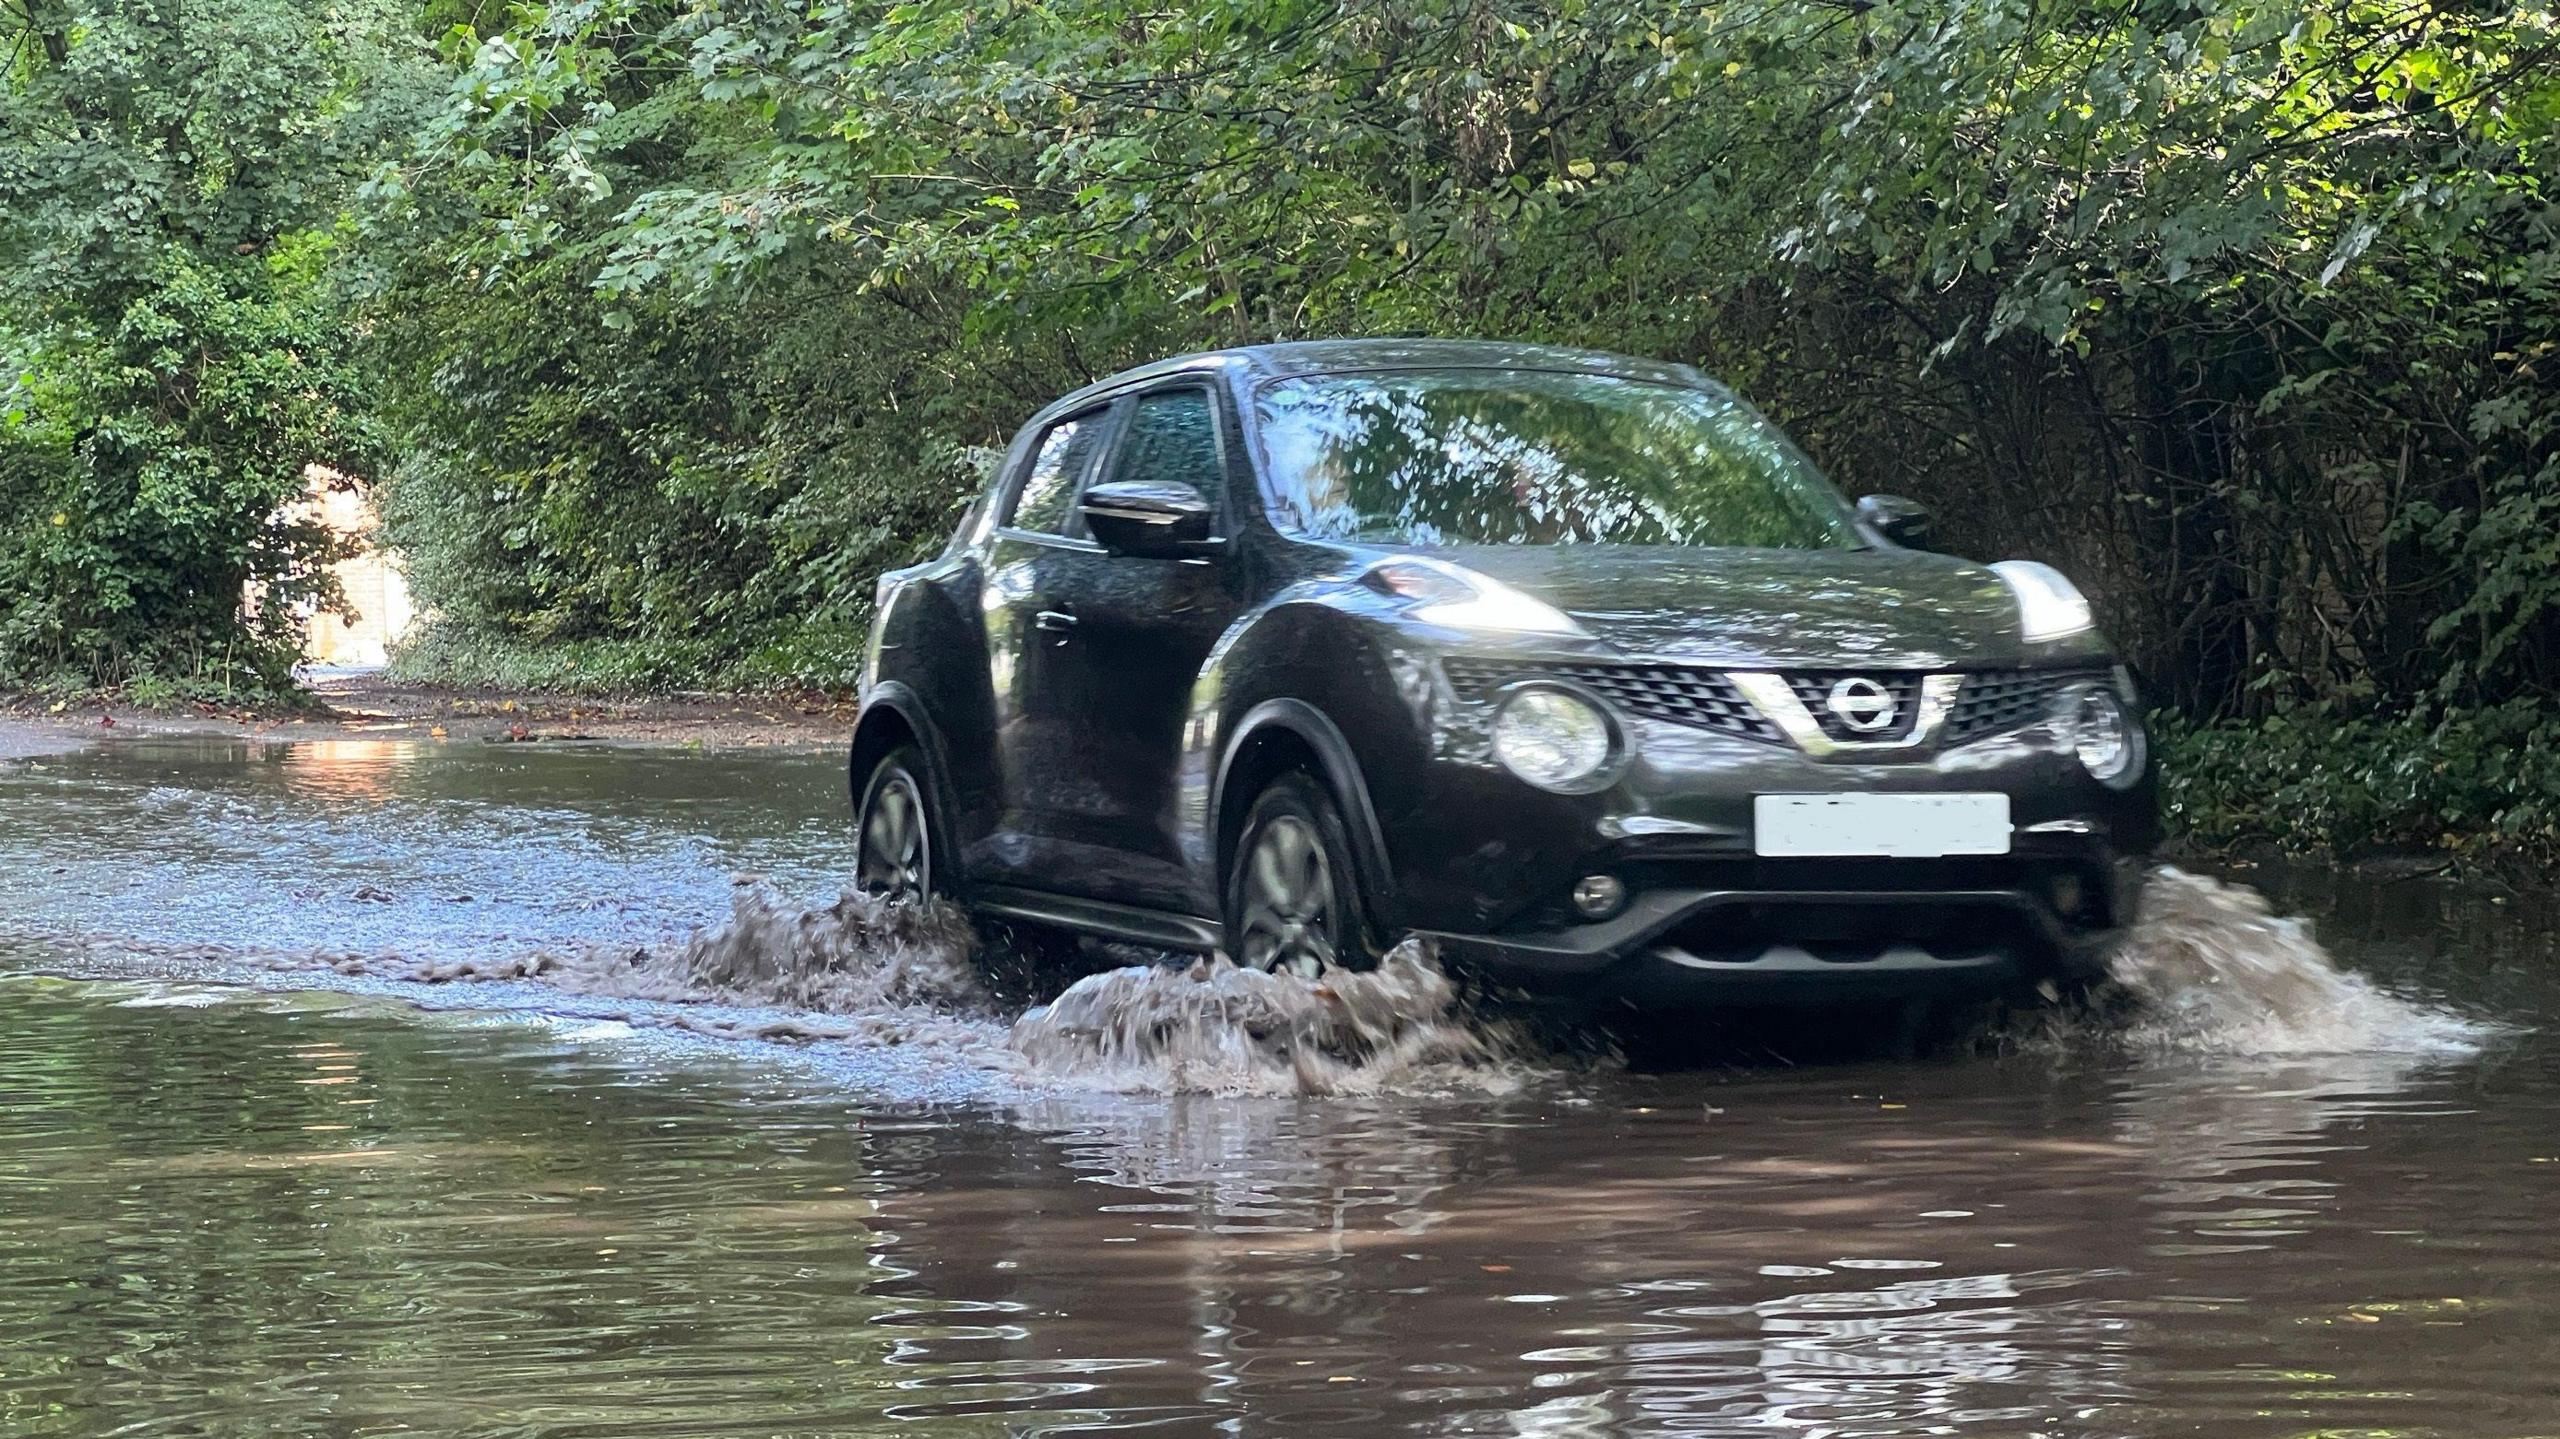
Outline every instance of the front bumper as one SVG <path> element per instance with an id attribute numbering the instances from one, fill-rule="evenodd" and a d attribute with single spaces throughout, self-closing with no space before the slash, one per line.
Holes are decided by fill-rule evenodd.
<path id="1" fill-rule="evenodd" d="M 2097 783 L 2076 762 L 2067 729 L 2052 715 L 1967 745 L 1887 757 L 1830 756 L 1622 714 L 1631 759 L 1609 788 L 1587 795 L 1548 794 L 1502 771 L 1466 726 L 1444 726 L 1434 762 L 1417 774 L 1412 807 L 1386 818 L 1402 927 L 1431 936 L 1449 958 L 1496 982 L 1531 990 L 1618 993 L 1642 1003 L 1822 1003 L 2089 981 L 2102 975 L 2159 835 L 2153 776 L 2146 770 L 2121 788 Z M 1760 794 L 1988 792 L 2007 795 L 2014 827 L 2011 853 L 1977 858 L 1767 858 L 1755 853 L 1753 803 Z M 1631 896 L 1623 912 L 1592 921 L 1567 902 L 1577 878 L 1594 873 L 1620 878 Z"/>
<path id="2" fill-rule="evenodd" d="M 2101 977 L 2159 835 L 2156 778 L 2147 766 L 2124 784 L 2099 784 L 2076 759 L 2069 689 L 2059 689 L 1979 736 L 1850 749 L 1733 730 L 1725 700 L 1673 694 L 1652 670 L 1640 690 L 1584 688 L 1620 731 L 1620 759 L 1604 789 L 1563 795 L 1528 785 L 1491 757 L 1490 722 L 1502 676 L 1540 676 L 1542 660 L 1506 655 L 1473 662 L 1464 684 L 1414 687 L 1428 757 L 1415 764 L 1386 749 L 1361 756 L 1375 794 L 1400 800 L 1379 810 L 1390 872 L 1388 928 L 1432 937 L 1446 957 L 1505 987 L 1625 996 L 1641 1004 L 1824 1004 L 2086 981 Z M 1756 799 L 1765 794 L 2004 794 L 2010 807 L 2011 853 L 1965 858 L 1766 858 L 1755 851 Z M 1598 920 L 1573 911 L 1574 882 L 1604 873 L 1626 883 L 1627 909 Z"/>
<path id="3" fill-rule="evenodd" d="M 1991 994 L 2046 982 L 2069 985 L 2096 981 L 2133 910 L 2145 865 L 2138 859 L 2116 859 L 2094 868 L 2080 861 L 2015 858 L 2001 861 L 1830 861 L 1819 871 L 1796 862 L 1749 861 L 1676 868 L 1633 896 L 1623 911 L 1605 920 L 1534 922 L 1495 933 L 1426 932 L 1448 960 L 1501 987 L 1647 1004 L 1808 1005 Z"/>

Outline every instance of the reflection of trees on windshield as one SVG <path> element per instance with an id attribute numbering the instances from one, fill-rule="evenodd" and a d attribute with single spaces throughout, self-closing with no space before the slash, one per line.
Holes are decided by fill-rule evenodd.
<path id="1" fill-rule="evenodd" d="M 1857 543 L 1844 509 L 1823 479 L 1775 428 L 1728 394 L 1597 375 L 1561 372 L 1430 371 L 1285 380 L 1264 388 L 1258 403 L 1273 517 L 1283 528 L 1309 537 L 1433 544 L 1478 543 L 1550 545 L 1592 541 L 1798 549 L 1845 548 Z"/>

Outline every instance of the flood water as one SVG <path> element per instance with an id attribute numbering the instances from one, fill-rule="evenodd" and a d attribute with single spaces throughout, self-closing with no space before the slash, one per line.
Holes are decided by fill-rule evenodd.
<path id="1" fill-rule="evenodd" d="M 939 920 L 832 902 L 848 857 L 842 775 L 833 758 L 354 742 L 125 741 L 78 754 L 0 762 L 0 1435 L 1089 1435 L 2544 1435 L 2560 1433 L 2560 957 L 2551 902 L 2433 884 L 2253 876 L 2325 941 L 2339 968 L 2242 896 L 2176 880 L 2139 962 L 2147 1013 L 1994 1033 L 1963 1054 L 1793 1063 L 1752 1048 L 1700 1048 L 1646 1073 L 1465 1008 L 1425 963 L 1323 996 L 1180 966 L 1091 979 L 1040 1013 L 978 987 Z"/>

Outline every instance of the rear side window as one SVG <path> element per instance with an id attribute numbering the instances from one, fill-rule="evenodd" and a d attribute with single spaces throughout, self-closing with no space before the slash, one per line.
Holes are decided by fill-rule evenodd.
<path id="1" fill-rule="evenodd" d="M 1041 436 L 1015 499 L 1008 523 L 1018 529 L 1062 535 L 1072 533 L 1073 501 L 1102 437 L 1107 410 L 1094 410 L 1056 422 Z"/>
<path id="2" fill-rule="evenodd" d="M 1207 391 L 1185 389 L 1147 395 L 1139 398 L 1110 477 L 1116 481 L 1160 481 L 1193 485 L 1214 502 L 1223 490 L 1214 405 Z"/>

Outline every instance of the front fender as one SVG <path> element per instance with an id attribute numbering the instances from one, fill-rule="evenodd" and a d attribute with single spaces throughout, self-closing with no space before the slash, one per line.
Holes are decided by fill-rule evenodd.
<path id="1" fill-rule="evenodd" d="M 1349 740 L 1326 714 L 1302 699 L 1278 698 L 1258 704 L 1237 722 L 1222 759 L 1210 813 L 1222 817 L 1231 813 L 1231 806 L 1249 803 L 1252 796 L 1230 793 L 1229 783 L 1237 774 L 1237 760 L 1258 737 L 1281 730 L 1316 756 L 1322 777 L 1341 803 L 1367 893 L 1375 899 L 1393 894 L 1394 872 L 1365 772 Z M 1222 824 L 1213 853 L 1217 874 L 1222 874 L 1230 861 L 1233 839 Z"/>
<path id="2" fill-rule="evenodd" d="M 1221 898 L 1231 822 L 1253 796 L 1239 791 L 1239 775 L 1254 781 L 1255 739 L 1281 732 L 1313 756 L 1321 776 L 1339 797 L 1372 902 L 1391 912 L 1396 878 L 1385 834 L 1400 806 L 1419 793 L 1422 766 L 1429 762 L 1434 679 L 1427 653 L 1398 644 L 1392 629 L 1316 594 L 1291 593 L 1238 621 L 1214 648 L 1195 689 L 1186 732 L 1181 833 L 1184 858 L 1195 890 L 1214 904 Z"/>
<path id="3" fill-rule="evenodd" d="M 863 787 L 877 761 L 898 744 L 911 738 L 922 757 L 932 794 L 935 823 L 940 832 L 945 872 L 956 887 L 965 889 L 967 878 L 960 846 L 950 841 L 958 833 L 951 798 L 956 792 L 948 738 L 935 722 L 921 696 L 903 681 L 875 681 L 862 701 L 848 755 L 848 791 L 857 819 Z"/>

